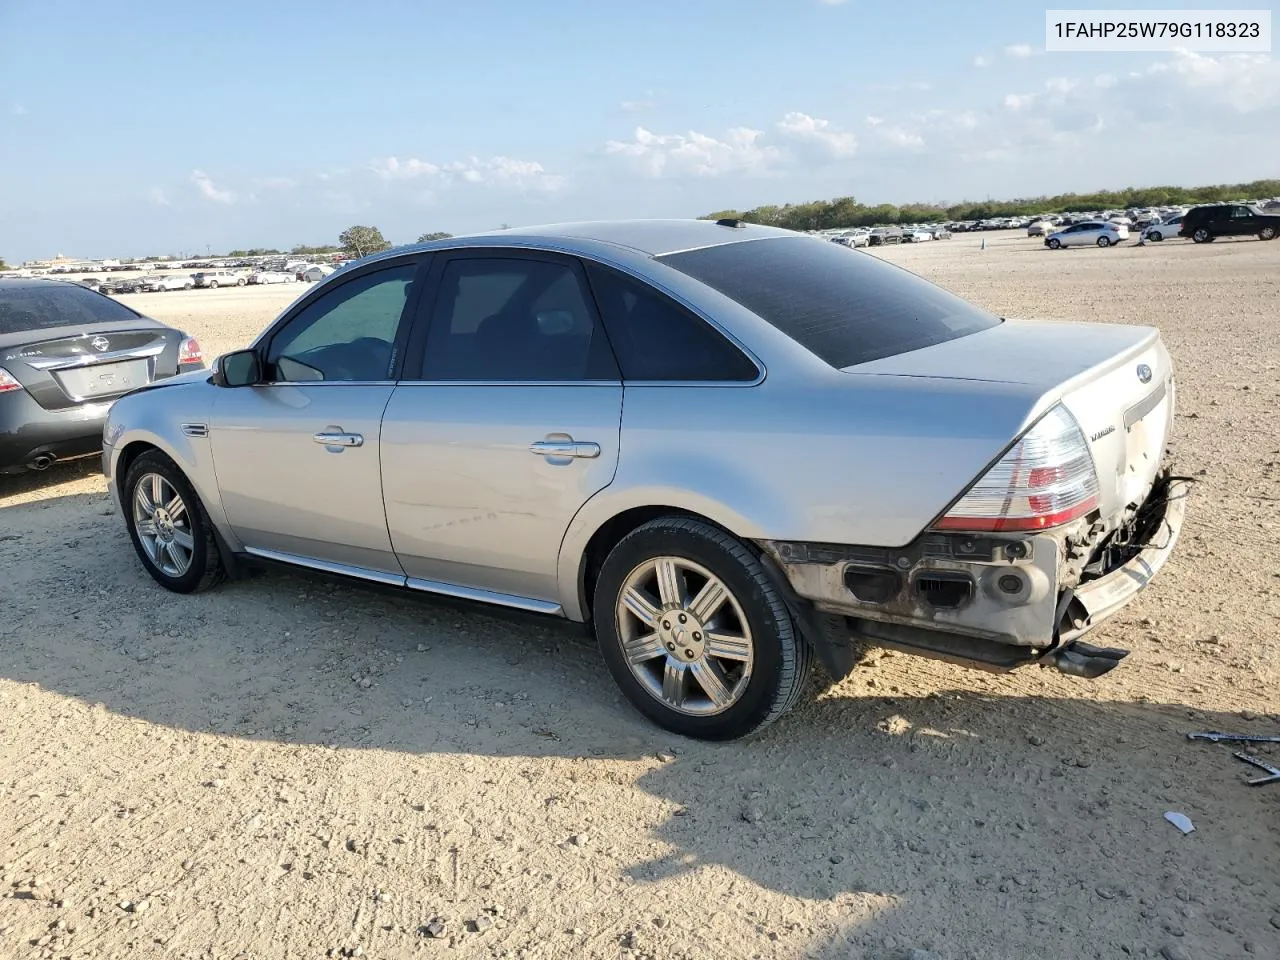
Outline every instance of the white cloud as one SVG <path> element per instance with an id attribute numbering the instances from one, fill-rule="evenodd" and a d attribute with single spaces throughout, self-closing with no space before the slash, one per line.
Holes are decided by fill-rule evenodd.
<path id="1" fill-rule="evenodd" d="M 643 112 L 651 109 L 656 105 L 654 100 L 650 99 L 641 99 L 639 100 L 627 100 L 620 103 L 619 107 L 623 112 L 630 113 Z"/>
<path id="2" fill-rule="evenodd" d="M 1045 86 L 1051 93 L 1060 94 L 1066 94 L 1073 90 L 1079 86 L 1079 81 L 1073 78 L 1061 77 L 1054 77 L 1045 81 Z"/>
<path id="3" fill-rule="evenodd" d="M 1215 57 L 1180 50 L 1171 60 L 1154 63 L 1142 74 L 1143 78 L 1179 88 L 1191 95 L 1192 99 L 1210 105 L 1225 107 L 1243 115 L 1280 106 L 1280 62 L 1265 54 L 1234 54 Z"/>
<path id="4" fill-rule="evenodd" d="M 644 175 L 654 178 L 670 175 L 692 174 L 703 177 L 713 177 L 733 173 L 756 175 L 767 173 L 772 165 L 781 159 L 781 151 L 776 147 L 761 143 L 763 132 L 744 127 L 730 129 L 722 140 L 694 131 L 683 134 L 656 134 L 643 127 L 637 127 L 630 141 L 609 140 L 603 149 L 606 154 L 628 158 Z"/>
<path id="5" fill-rule="evenodd" d="M 923 136 L 916 132 L 897 125 L 883 128 L 877 132 L 884 141 L 892 146 L 902 148 L 919 148 L 924 146 L 925 142 Z"/>
<path id="6" fill-rule="evenodd" d="M 986 68 L 989 64 L 989 59 L 984 55 L 976 55 L 973 60 L 973 66 L 979 68 Z"/>
<path id="7" fill-rule="evenodd" d="M 1004 47 L 1004 53 L 1009 57 L 1017 59 L 1023 59 L 1031 57 L 1034 52 L 1033 47 L 1027 44 L 1015 44 Z"/>
<path id="8" fill-rule="evenodd" d="M 1109 88 L 1116 85 L 1117 79 L 1115 75 L 1108 73 L 1096 75 L 1093 82 L 1095 86 L 1101 88 Z"/>
<path id="9" fill-rule="evenodd" d="M 170 206 L 171 202 L 163 189 L 159 187 L 152 187 L 148 192 L 148 198 L 151 203 L 160 206 Z"/>
<path id="10" fill-rule="evenodd" d="M 1022 95 L 1010 93 L 1005 96 L 1003 100 L 1003 104 L 1006 110 L 1017 112 L 1025 110 L 1034 102 L 1034 95 Z"/>
<path id="11" fill-rule="evenodd" d="M 879 126 L 885 122 L 883 118 L 876 116 L 868 115 L 865 119 L 866 124 L 873 127 Z"/>
<path id="12" fill-rule="evenodd" d="M 217 188 L 207 174 L 199 170 L 193 170 L 190 176 L 190 180 L 196 187 L 201 196 L 209 201 L 221 204 L 233 204 L 236 200 L 236 194 L 230 190 Z"/>
<path id="13" fill-rule="evenodd" d="M 484 159 L 473 156 L 464 161 L 457 161 L 441 164 L 410 158 L 402 160 L 393 156 L 370 162 L 369 168 L 385 181 L 413 181 L 425 179 L 428 187 L 445 187 L 458 183 L 491 185 L 522 190 L 553 192 L 561 188 L 566 180 L 563 176 L 550 173 L 540 163 L 501 156 Z"/>
<path id="14" fill-rule="evenodd" d="M 840 131 L 826 119 L 816 118 L 800 112 L 788 112 L 776 126 L 781 133 L 796 140 L 812 142 L 819 145 L 834 158 L 848 158 L 857 152 L 857 139 L 853 133 Z"/>

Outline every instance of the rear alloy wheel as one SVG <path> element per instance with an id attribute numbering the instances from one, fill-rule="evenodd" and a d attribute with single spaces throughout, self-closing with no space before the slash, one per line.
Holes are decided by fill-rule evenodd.
<path id="1" fill-rule="evenodd" d="M 601 569 L 594 593 L 595 631 L 611 674 L 631 703 L 657 725 L 683 736 L 719 741 L 742 738 L 772 723 L 795 704 L 810 672 L 811 656 L 807 643 L 796 630 L 786 606 L 758 557 L 739 541 L 707 523 L 690 518 L 670 517 L 653 520 L 629 534 L 610 552 Z"/>
<path id="2" fill-rule="evenodd" d="M 1266 226 L 1261 229 L 1259 233 L 1259 239 L 1266 241 L 1274 239 L 1277 234 L 1276 228 L 1272 226 Z"/>
<path id="3" fill-rule="evenodd" d="M 1192 235 L 1193 242 L 1198 243 L 1212 242 L 1213 237 L 1212 233 L 1206 228 L 1202 227 L 1196 229 Z"/>
<path id="4" fill-rule="evenodd" d="M 1056 238 L 1050 238 L 1047 242 L 1047 246 L 1051 249 L 1055 250 L 1060 249 L 1062 245 L 1060 240 Z"/>
<path id="5" fill-rule="evenodd" d="M 153 450 L 138 457 L 128 470 L 123 491 L 124 513 L 131 540 L 148 573 L 165 588 L 179 593 L 191 593 L 210 588 L 223 580 L 225 575 L 209 519 L 196 493 L 175 463 L 163 453 Z"/>
<path id="6" fill-rule="evenodd" d="M 1106 236 L 1099 236 L 1096 242 L 1097 246 L 1101 248 L 1108 248 L 1111 244 L 1111 240 Z"/>
<path id="7" fill-rule="evenodd" d="M 219 285 L 217 281 L 210 281 L 208 285 L 209 289 L 217 289 Z"/>
<path id="8" fill-rule="evenodd" d="M 246 280 L 242 278 L 237 280 L 236 284 L 238 287 L 242 287 L 246 285 Z"/>

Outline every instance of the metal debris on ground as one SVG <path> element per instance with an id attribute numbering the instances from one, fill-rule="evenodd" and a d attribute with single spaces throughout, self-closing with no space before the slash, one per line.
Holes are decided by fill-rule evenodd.
<path id="1" fill-rule="evenodd" d="M 1236 734 L 1217 732 L 1194 732 L 1186 734 L 1189 740 L 1206 740 L 1217 743 L 1222 741 L 1237 742 L 1255 742 L 1280 743 L 1280 736 L 1272 735 Z"/>
<path id="2" fill-rule="evenodd" d="M 1259 758 L 1243 752 L 1237 751 L 1233 755 L 1243 761 L 1266 771 L 1270 775 L 1263 777 L 1250 779 L 1245 782 L 1252 787 L 1273 782 L 1280 782 L 1280 768 L 1275 767 Z"/>

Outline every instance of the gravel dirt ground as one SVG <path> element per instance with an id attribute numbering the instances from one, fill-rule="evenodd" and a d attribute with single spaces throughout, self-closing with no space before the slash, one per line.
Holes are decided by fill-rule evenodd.
<path id="1" fill-rule="evenodd" d="M 0 482 L 0 957 L 373 957 L 938 958 L 944 960 L 1280 958 L 1280 784 L 1250 789 L 1229 746 L 1186 741 L 1194 728 L 1280 734 L 1279 401 L 1280 244 L 1247 241 L 1047 252 L 1036 239 L 986 234 L 877 252 L 1007 316 L 1157 323 L 1179 367 L 1176 464 L 1197 479 L 1179 552 L 1149 591 L 1092 639 L 1134 649 L 1122 667 L 1093 683 L 1035 668 L 1001 677 L 901 655 L 873 654 L 848 680 L 810 700 L 755 741 L 721 746 L 679 741 L 646 725 L 616 693 L 593 646 L 575 630 L 531 624 L 275 573 L 187 599 L 163 593 L 140 568 L 93 461 Z M 244 344 L 304 287 L 289 286 L 135 295 L 125 301 L 199 336 L 210 355 Z M 1197 830 L 1185 836 L 1162 818 L 1167 810 L 1188 814 Z M 1255 750 L 1280 766 L 1280 747 Z"/>

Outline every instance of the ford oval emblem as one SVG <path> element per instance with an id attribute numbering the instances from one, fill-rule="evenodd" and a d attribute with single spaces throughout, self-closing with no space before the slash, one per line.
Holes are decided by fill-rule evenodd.
<path id="1" fill-rule="evenodd" d="M 1151 381 L 1153 374 L 1152 370 L 1147 364 L 1139 364 L 1136 371 L 1139 381 L 1145 384 Z"/>
<path id="2" fill-rule="evenodd" d="M 105 337 L 99 336 L 90 341 L 91 345 L 99 352 L 105 352 L 109 346 L 109 342 Z"/>

